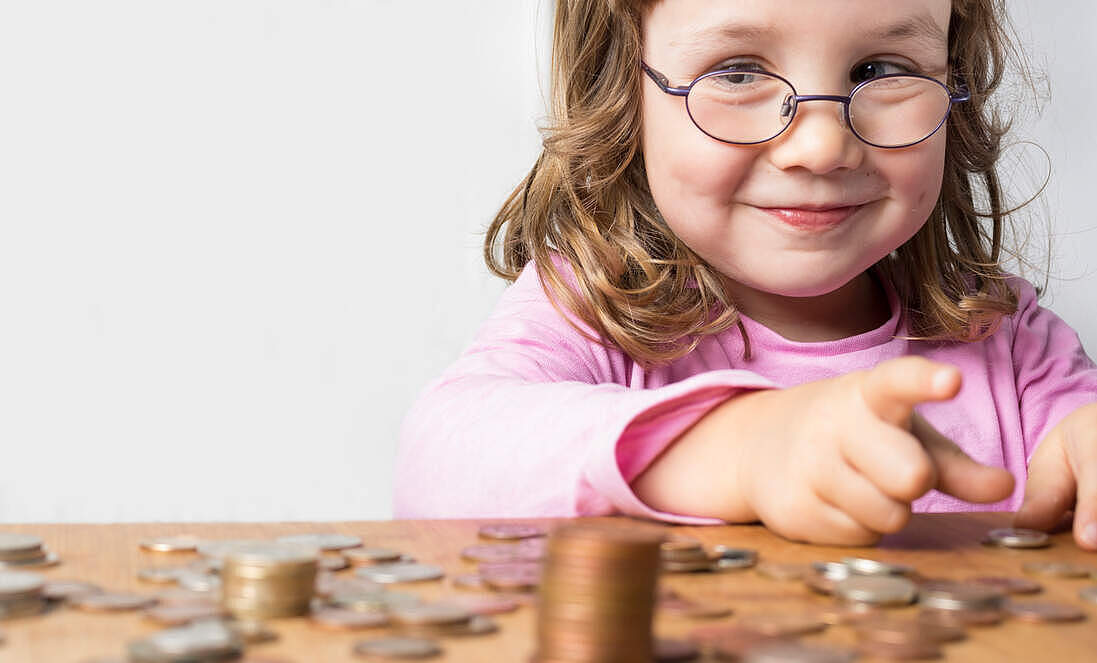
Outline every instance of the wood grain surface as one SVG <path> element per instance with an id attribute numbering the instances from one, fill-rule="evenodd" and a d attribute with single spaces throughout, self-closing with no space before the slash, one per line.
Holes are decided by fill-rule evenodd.
<path id="1" fill-rule="evenodd" d="M 171 524 L 46 524 L 0 525 L 0 531 L 37 534 L 61 559 L 61 565 L 36 571 L 51 579 L 77 579 L 93 582 L 107 589 L 154 593 L 163 587 L 139 582 L 135 572 L 144 567 L 181 564 L 193 558 L 193 554 L 148 553 L 139 549 L 138 540 L 153 536 L 192 534 L 208 539 L 265 538 L 304 532 L 334 532 L 361 536 L 368 546 L 393 547 L 415 556 L 421 562 L 440 564 L 450 574 L 475 571 L 475 564 L 460 559 L 460 549 L 477 542 L 477 527 L 491 521 L 454 520 L 445 521 Z M 1058 560 L 1097 565 L 1097 556 L 1076 548 L 1068 531 L 1054 535 L 1052 547 L 1035 550 L 1011 550 L 983 546 L 979 542 L 989 529 L 1008 525 L 1010 513 L 917 515 L 905 530 L 872 548 L 835 548 L 792 543 L 777 537 L 761 526 L 676 527 L 671 530 L 706 542 L 758 549 L 762 560 L 781 562 L 837 560 L 850 555 L 910 564 L 925 576 L 961 579 L 977 575 L 1022 575 L 1023 561 Z M 161 628 L 137 613 L 97 614 L 61 607 L 43 615 L 0 622 L 0 663 L 79 663 L 109 656 L 124 660 L 126 643 Z M 945 660 L 983 662 L 1019 661 L 1074 662 L 1097 661 L 1097 605 L 1080 601 L 1076 592 L 1095 581 L 1037 577 L 1046 590 L 1036 598 L 1072 603 L 1088 614 L 1084 622 L 1063 625 L 1031 624 L 1007 620 L 1001 626 L 969 629 L 967 640 L 945 646 Z M 664 576 L 661 582 L 689 598 L 726 605 L 736 612 L 726 622 L 751 613 L 797 612 L 830 604 L 831 599 L 814 594 L 797 582 L 771 580 L 749 570 L 712 574 L 677 574 Z M 385 634 L 385 629 L 347 633 L 320 630 L 301 617 L 270 622 L 280 636 L 275 642 L 249 647 L 248 655 L 265 660 L 304 663 L 355 661 L 351 646 L 358 640 Z M 491 636 L 443 639 L 444 661 L 526 663 L 531 655 L 535 624 L 533 607 L 497 617 L 501 631 Z M 654 628 L 658 636 L 683 636 L 695 627 L 714 622 L 659 615 Z M 401 585 L 400 589 L 431 597 L 461 592 L 444 581 Z M 838 625 L 807 641 L 852 644 L 853 631 Z M 901 608 L 896 614 L 912 614 L 916 608 Z M 552 525 L 555 521 L 521 521 Z"/>

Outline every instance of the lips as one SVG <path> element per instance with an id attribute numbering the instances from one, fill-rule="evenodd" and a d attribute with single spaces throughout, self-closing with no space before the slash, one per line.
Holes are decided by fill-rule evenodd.
<path id="1" fill-rule="evenodd" d="M 840 225 L 864 205 L 835 205 L 837 206 L 813 207 L 761 207 L 757 208 L 774 217 L 786 225 L 799 230 L 814 231 L 821 231 L 830 229 Z"/>

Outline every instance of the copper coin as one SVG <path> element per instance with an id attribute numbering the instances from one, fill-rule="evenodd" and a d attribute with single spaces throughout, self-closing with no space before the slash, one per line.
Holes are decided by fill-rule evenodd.
<path id="1" fill-rule="evenodd" d="M 486 595 L 461 594 L 443 598 L 444 602 L 460 606 L 475 615 L 491 615 L 502 614 L 516 611 L 521 605 L 516 599 L 503 596 L 490 594 Z"/>
<path id="2" fill-rule="evenodd" d="M 503 563 L 480 563 L 479 568 L 479 573 L 485 584 L 494 589 L 517 590 L 524 590 L 536 588 L 540 583 L 542 575 L 542 568 L 539 562 L 505 562 Z"/>
<path id="3" fill-rule="evenodd" d="M 997 609 L 971 610 L 960 609 L 956 610 L 943 610 L 923 608 L 918 614 L 917 619 L 926 623 L 947 626 L 993 626 L 1001 623 L 1004 617 L 1003 611 Z"/>
<path id="4" fill-rule="evenodd" d="M 71 604 L 82 610 L 102 612 L 126 611 L 137 610 L 156 604 L 156 599 L 148 596 L 123 593 L 103 593 L 81 595 L 72 599 Z"/>
<path id="5" fill-rule="evenodd" d="M 423 638 L 405 637 L 390 637 L 357 642 L 352 649 L 355 655 L 379 659 L 422 659 L 440 655 L 442 650 L 433 640 Z"/>
<path id="6" fill-rule="evenodd" d="M 96 585 L 82 581 L 68 580 L 57 580 L 55 581 L 47 581 L 42 589 L 42 595 L 46 598 L 52 600 L 67 600 L 82 595 L 102 592 L 103 590 Z"/>
<path id="7" fill-rule="evenodd" d="M 479 527 L 478 534 L 481 538 L 499 540 L 515 540 L 546 536 L 547 532 L 545 529 L 536 525 L 521 523 L 493 523 Z"/>
<path id="8" fill-rule="evenodd" d="M 816 615 L 804 615 L 776 613 L 772 614 L 755 614 L 743 616 L 738 620 L 737 624 L 742 627 L 754 630 L 764 635 L 775 637 L 781 637 L 796 636 L 820 632 L 827 628 L 827 624 Z"/>
<path id="9" fill-rule="evenodd" d="M 914 642 L 898 644 L 894 643 L 870 641 L 862 641 L 857 644 L 857 650 L 866 655 L 894 660 L 924 660 L 941 658 L 942 654 L 939 643 L 930 641 Z"/>
<path id="10" fill-rule="evenodd" d="M 698 647 L 689 641 L 676 639 L 654 638 L 654 657 L 655 663 L 677 663 L 696 660 L 701 655 Z"/>
<path id="11" fill-rule="evenodd" d="M 313 610 L 310 615 L 311 622 L 320 627 L 335 630 L 356 630 L 360 629 L 386 626 L 391 622 L 386 614 L 379 612 L 365 612 L 329 607 L 325 607 L 318 610 Z"/>
<path id="12" fill-rule="evenodd" d="M 1029 601 L 1019 602 L 1012 601 L 1007 603 L 1006 610 L 1010 615 L 1017 619 L 1028 622 L 1060 622 L 1079 621 L 1085 619 L 1086 615 L 1083 611 L 1071 605 L 1062 603 Z"/>
<path id="13" fill-rule="evenodd" d="M 149 619 L 165 626 L 180 626 L 197 620 L 223 617 L 227 614 L 223 607 L 211 602 L 204 605 L 195 603 L 196 604 L 156 605 L 145 610 L 143 614 Z"/>
<path id="14" fill-rule="evenodd" d="M 144 550 L 150 552 L 166 552 L 170 553 L 179 552 L 194 552 L 202 541 L 199 537 L 191 535 L 179 535 L 175 536 L 156 537 L 144 539 L 139 542 L 139 546 Z"/>
<path id="15" fill-rule="evenodd" d="M 966 582 L 989 585 L 998 589 L 1007 594 L 1029 594 L 1041 592 L 1043 588 L 1040 584 L 1030 579 L 1018 577 L 990 576 L 973 577 Z"/>

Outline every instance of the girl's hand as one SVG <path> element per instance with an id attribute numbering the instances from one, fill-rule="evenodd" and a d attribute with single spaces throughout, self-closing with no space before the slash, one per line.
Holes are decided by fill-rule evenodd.
<path id="1" fill-rule="evenodd" d="M 1050 431 L 1037 448 L 1030 461 L 1024 501 L 1014 520 L 1014 526 L 1044 530 L 1051 530 L 1071 507 L 1075 510 L 1073 527 L 1074 537 L 1079 546 L 1088 550 L 1097 550 L 1097 402 L 1079 408 L 1066 417 Z"/>
<path id="2" fill-rule="evenodd" d="M 874 543 L 882 534 L 898 531 L 909 521 L 912 501 L 934 488 L 969 502 L 994 502 L 1010 496 L 1015 483 L 1009 471 L 978 464 L 913 411 L 919 402 L 951 400 L 960 389 L 961 373 L 954 367 L 917 357 L 905 357 L 881 363 L 873 369 L 789 388 L 746 395 L 754 401 L 750 418 L 737 418 L 746 425 L 749 442 L 743 445 L 741 461 L 735 465 L 747 501 L 766 526 L 787 538 L 825 544 L 864 545 Z M 1088 426 L 1091 514 L 1097 518 L 1094 477 L 1097 472 L 1097 426 Z M 739 432 L 725 429 L 729 436 Z"/>

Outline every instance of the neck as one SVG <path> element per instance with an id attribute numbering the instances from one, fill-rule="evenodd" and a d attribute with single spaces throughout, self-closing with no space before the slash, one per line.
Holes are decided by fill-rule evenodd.
<path id="1" fill-rule="evenodd" d="M 885 289 L 869 269 L 835 291 L 814 297 L 788 297 L 760 291 L 728 280 L 728 288 L 733 301 L 740 312 L 789 340 L 799 342 L 818 342 L 838 340 L 868 332 L 884 324 L 892 316 Z"/>

